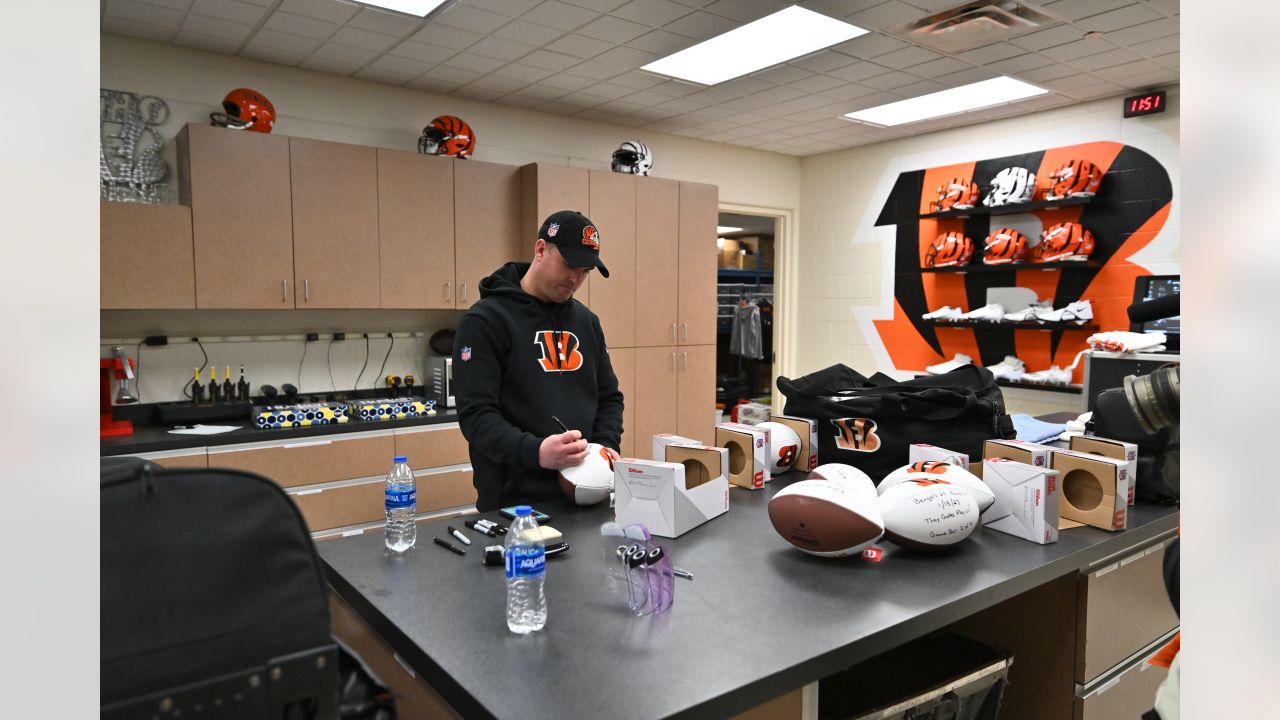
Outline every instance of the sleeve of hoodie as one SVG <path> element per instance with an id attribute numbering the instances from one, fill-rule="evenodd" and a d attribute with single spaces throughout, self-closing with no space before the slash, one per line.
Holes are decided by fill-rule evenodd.
<path id="1" fill-rule="evenodd" d="M 459 324 L 454 343 L 453 376 L 460 426 L 465 438 L 497 462 L 533 468 L 539 468 L 540 438 L 513 425 L 503 416 L 500 403 L 502 379 L 505 361 L 510 351 L 510 341 L 495 333 L 490 323 L 475 313 L 468 313 Z M 465 347 L 470 348 L 470 358 L 464 362 L 460 357 L 460 350 Z"/>
<path id="2" fill-rule="evenodd" d="M 599 325 L 598 319 L 593 319 L 596 333 L 600 339 L 599 346 L 604 349 L 601 354 L 597 380 L 598 394 L 597 407 L 591 440 L 620 452 L 620 440 L 623 428 L 624 397 L 612 366 L 603 332 Z"/>

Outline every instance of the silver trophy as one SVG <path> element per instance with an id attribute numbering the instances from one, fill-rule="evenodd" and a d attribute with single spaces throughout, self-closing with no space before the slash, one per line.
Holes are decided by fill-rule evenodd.
<path id="1" fill-rule="evenodd" d="M 140 96 L 134 93 L 105 89 L 100 90 L 100 175 L 101 197 L 105 201 L 160 203 L 168 168 L 160 155 L 164 140 L 155 128 L 164 123 L 169 117 L 169 110 L 164 101 L 153 96 Z"/>

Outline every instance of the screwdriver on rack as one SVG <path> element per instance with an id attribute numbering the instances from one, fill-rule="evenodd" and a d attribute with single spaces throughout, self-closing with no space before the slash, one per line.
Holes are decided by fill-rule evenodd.
<path id="1" fill-rule="evenodd" d="M 224 373 L 224 380 L 222 385 L 223 399 L 226 402 L 234 402 L 236 399 L 236 389 L 231 379 L 230 370 L 230 366 L 225 366 Z"/>
<path id="2" fill-rule="evenodd" d="M 200 368 L 194 368 L 194 375 L 191 387 L 191 398 L 193 403 L 200 403 L 204 402 L 205 396 L 205 388 L 200 382 Z"/>

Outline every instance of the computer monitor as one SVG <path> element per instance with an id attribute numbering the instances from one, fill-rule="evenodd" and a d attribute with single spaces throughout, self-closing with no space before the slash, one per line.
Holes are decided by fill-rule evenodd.
<path id="1" fill-rule="evenodd" d="M 1149 275 L 1136 278 L 1133 301 L 1137 303 L 1162 297 L 1180 294 L 1180 275 L 1165 275 L 1157 276 Z M 1166 351 L 1174 352 L 1180 350 L 1180 316 L 1141 323 L 1131 323 L 1130 332 L 1144 332 L 1157 331 L 1166 333 Z"/>

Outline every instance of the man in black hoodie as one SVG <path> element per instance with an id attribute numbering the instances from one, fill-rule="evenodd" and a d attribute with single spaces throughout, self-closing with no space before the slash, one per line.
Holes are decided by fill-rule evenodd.
<path id="1" fill-rule="evenodd" d="M 609 272 L 599 258 L 600 234 L 588 218 L 574 211 L 560 211 L 546 218 L 539 231 L 532 263 L 509 262 L 479 283 L 481 300 L 467 312 L 459 325 L 454 342 L 453 377 L 461 429 L 468 441 L 479 511 L 489 511 L 515 504 L 530 504 L 563 497 L 557 482 L 557 470 L 580 464 L 585 459 L 588 440 L 603 445 L 616 459 L 622 430 L 623 400 L 597 316 L 572 297 L 594 267 L 607 279 Z M 557 417 L 569 430 L 565 433 L 556 423 Z"/>

